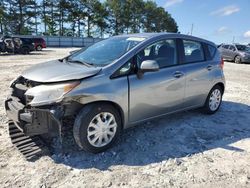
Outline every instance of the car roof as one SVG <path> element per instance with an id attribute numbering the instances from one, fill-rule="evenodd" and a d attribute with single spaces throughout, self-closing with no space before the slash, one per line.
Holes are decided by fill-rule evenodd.
<path id="1" fill-rule="evenodd" d="M 115 37 L 143 37 L 148 39 L 149 38 L 164 36 L 169 36 L 173 37 L 186 39 L 199 41 L 202 42 L 203 42 L 216 46 L 215 43 L 212 42 L 201 38 L 189 35 L 186 35 L 178 33 L 162 32 L 158 33 L 141 33 L 129 34 L 125 34 L 114 36 Z"/>

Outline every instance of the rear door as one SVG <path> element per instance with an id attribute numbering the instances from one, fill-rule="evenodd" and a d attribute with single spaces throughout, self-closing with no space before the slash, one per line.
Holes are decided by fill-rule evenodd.
<path id="1" fill-rule="evenodd" d="M 206 60 L 205 49 L 204 44 L 198 41 L 190 40 L 183 39 L 184 61 L 183 63 L 185 68 L 186 80 L 185 98 L 184 102 L 186 108 L 193 107 L 203 105 L 205 99 L 206 99 L 211 82 L 212 81 L 210 73 L 211 69 L 213 68 L 211 62 Z"/>
<path id="2" fill-rule="evenodd" d="M 183 104 L 185 84 L 185 76 L 183 68 L 179 64 L 176 41 L 175 39 L 167 39 L 156 42 L 147 47 L 136 55 L 134 58 L 138 68 L 144 60 L 156 60 L 160 67 L 160 70 L 157 72 L 149 72 L 144 74 L 142 78 L 138 78 L 136 74 L 130 75 L 128 79 L 129 79 L 129 110 L 129 121 L 132 123 L 138 122 L 146 119 L 161 115 L 181 109 Z"/>

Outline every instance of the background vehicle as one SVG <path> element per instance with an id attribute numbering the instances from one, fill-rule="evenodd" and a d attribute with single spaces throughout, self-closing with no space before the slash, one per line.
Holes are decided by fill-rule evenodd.
<path id="1" fill-rule="evenodd" d="M 35 50 L 33 41 L 31 39 L 27 38 L 20 38 L 21 42 L 21 44 L 19 48 L 15 48 L 17 49 L 16 52 L 19 53 L 26 54 L 30 53 L 30 52 Z M 13 39 L 15 39 L 14 37 Z"/>
<path id="2" fill-rule="evenodd" d="M 2 37 L 0 41 L 0 52 L 14 53 L 27 54 L 34 50 L 34 44 L 31 39 L 26 38 L 12 37 L 4 36 L 6 37 Z"/>
<path id="3" fill-rule="evenodd" d="M 32 40 L 34 44 L 35 50 L 40 51 L 44 48 L 46 48 L 46 43 L 44 39 L 42 38 L 32 38 Z"/>
<path id="4" fill-rule="evenodd" d="M 78 146 L 89 152 L 97 153 L 108 149 L 120 136 L 122 130 L 147 120 L 175 112 L 202 107 L 207 114 L 214 114 L 220 107 L 224 90 L 223 61 L 214 43 L 205 40 L 185 35 L 164 33 L 152 33 L 150 34 L 139 34 L 118 36 L 99 42 L 84 50 L 79 51 L 63 59 L 37 65 L 27 70 L 11 84 L 12 93 L 5 102 L 5 109 L 10 121 L 9 126 L 11 130 L 21 129 L 26 137 L 45 134 L 61 133 L 64 118 L 69 118 L 73 119 L 73 135 Z M 10 138 L 14 137 L 14 133 L 10 132 Z"/>
<path id="5" fill-rule="evenodd" d="M 223 44 L 218 48 L 221 53 L 222 57 L 226 60 L 233 61 L 236 63 L 241 63 L 243 62 L 250 63 L 250 47 L 246 46 L 247 45 L 235 44 Z"/>

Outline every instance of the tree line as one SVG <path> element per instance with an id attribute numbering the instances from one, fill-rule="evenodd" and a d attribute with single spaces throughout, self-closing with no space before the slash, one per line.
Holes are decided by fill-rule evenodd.
<path id="1" fill-rule="evenodd" d="M 0 34 L 29 34 L 57 36 L 75 36 L 102 37 L 106 35 L 115 35 L 125 33 L 150 32 L 178 32 L 178 27 L 176 22 L 168 12 L 162 7 L 157 6 L 155 2 L 150 0 L 146 1 L 140 0 L 106 0 L 102 1 L 94 0 L 0 0 Z"/>

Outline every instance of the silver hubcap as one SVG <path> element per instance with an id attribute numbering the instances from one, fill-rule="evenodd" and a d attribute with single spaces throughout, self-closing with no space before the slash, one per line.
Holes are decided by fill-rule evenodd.
<path id="1" fill-rule="evenodd" d="M 95 147 L 101 147 L 105 146 L 111 142 L 114 137 L 116 133 L 117 128 L 117 124 L 114 115 L 108 112 L 103 112 L 98 114 L 91 120 L 91 121 L 88 127 L 87 134 L 87 138 L 90 144 Z"/>
<path id="2" fill-rule="evenodd" d="M 217 110 L 220 104 L 221 100 L 221 93 L 219 89 L 215 89 L 211 94 L 210 96 L 209 103 L 210 110 L 214 111 Z"/>

